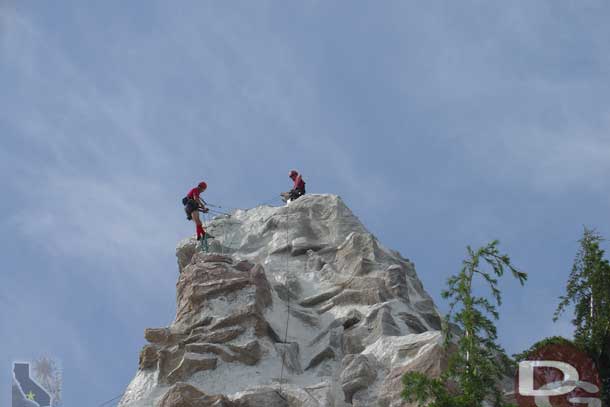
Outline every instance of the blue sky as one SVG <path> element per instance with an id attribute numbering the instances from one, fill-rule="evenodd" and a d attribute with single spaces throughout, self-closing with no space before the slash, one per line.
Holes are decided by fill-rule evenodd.
<path id="1" fill-rule="evenodd" d="M 379 239 L 415 262 L 418 274 L 443 310 L 439 293 L 447 276 L 458 271 L 467 243 L 476 246 L 495 238 L 531 278 L 524 289 L 507 279 L 499 328 L 502 344 L 513 354 L 546 335 L 570 334 L 569 317 L 553 325 L 552 314 L 567 277 L 584 224 L 609 237 L 610 151 L 610 27 L 607 23 L 610 6 L 604 1 L 425 2 L 269 1 L 246 2 L 66 1 L 7 1 L 0 3 L 0 154 L 2 283 L 0 287 L 0 404 L 9 405 L 10 362 L 50 354 L 61 360 L 64 369 L 65 405 L 96 405 L 120 393 L 135 372 L 145 327 L 166 326 L 175 312 L 175 242 L 193 232 L 178 201 L 196 180 L 208 180 L 207 200 L 233 207 L 249 207 L 270 199 L 289 186 L 286 171 L 294 166 L 304 172 L 309 192 L 339 194 Z"/>

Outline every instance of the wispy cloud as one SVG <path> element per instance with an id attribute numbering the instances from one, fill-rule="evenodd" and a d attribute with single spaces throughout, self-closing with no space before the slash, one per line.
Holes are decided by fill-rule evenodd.
<path id="1" fill-rule="evenodd" d="M 18 98 L 4 114 L 6 127 L 16 135 L 6 141 L 4 166 L 19 175 L 7 181 L 22 202 L 12 220 L 28 238 L 41 238 L 51 251 L 64 255 L 90 256 L 95 255 L 113 257 L 128 248 L 139 255 L 169 244 L 175 233 L 171 233 L 171 225 L 150 218 L 150 213 L 168 210 L 151 198 L 164 193 L 161 182 L 148 176 L 150 169 L 167 166 L 164 150 L 149 135 L 142 106 L 144 97 L 128 84 L 118 93 L 103 92 L 87 79 L 87 75 L 73 64 L 68 56 L 50 42 L 26 18 L 6 12 L 1 16 L 10 36 L 3 40 L 3 55 L 20 74 L 16 79 L 24 96 Z M 25 102 L 32 102 L 26 110 L 22 108 Z"/>
<path id="2" fill-rule="evenodd" d="M 433 294 L 461 258 L 463 246 L 497 237 L 510 244 L 536 248 L 518 264 L 559 264 L 555 242 L 542 245 L 554 220 L 570 218 L 569 225 L 554 224 L 553 237 L 572 233 L 576 215 L 564 208 L 535 208 L 541 196 L 553 195 L 569 206 L 573 196 L 585 192 L 606 196 L 610 169 L 608 131 L 608 29 L 600 3 L 558 5 L 552 2 L 516 2 L 506 5 L 461 2 L 457 4 L 359 3 L 346 7 L 325 2 L 303 2 L 289 6 L 270 1 L 232 5 L 187 0 L 181 7 L 155 2 L 89 5 L 0 4 L 0 144 L 0 169 L 4 175 L 2 223 L 7 239 L 62 271 L 40 270 L 42 276 L 67 282 L 57 297 L 70 298 L 75 288 L 99 290 L 99 307 L 130 335 L 139 336 L 142 324 L 170 314 L 175 266 L 172 249 L 177 239 L 192 233 L 193 226 L 184 219 L 178 200 L 199 177 L 209 181 L 208 199 L 233 206 L 251 206 L 290 186 L 285 172 L 293 166 L 305 172 L 309 192 L 333 192 L 344 196 L 371 229 L 395 236 L 395 246 L 406 245 Z M 510 348 L 524 345 L 535 336 L 513 337 L 515 325 L 547 333 L 570 331 L 566 324 L 547 326 L 547 315 L 534 316 L 530 325 L 519 322 L 532 306 L 526 302 L 507 312 L 505 336 Z M 75 309 L 69 315 L 53 314 L 70 342 L 82 340 L 84 329 L 75 322 L 87 311 Z M 582 210 L 604 224 L 607 208 L 590 201 Z M 2 286 L 6 291 L 22 285 L 16 273 L 7 273 Z M 21 267 L 20 253 L 7 253 L 8 267 Z M 89 358 L 104 341 L 98 338 L 82 350 Z M 557 296 L 550 288 L 540 296 L 540 305 Z M 553 282 L 532 279 L 532 292 Z M 521 197 L 515 210 L 509 210 L 514 196 Z M 26 310 L 18 316 L 29 320 L 34 313 Z"/>
<path id="3" fill-rule="evenodd" d="M 41 186 L 33 189 L 29 185 L 21 191 L 26 203 L 19 214 L 12 219 L 30 239 L 38 239 L 56 254 L 66 256 L 102 256 L 110 258 L 123 255 L 126 248 L 129 248 L 129 256 L 143 256 L 148 252 L 153 252 L 172 244 L 171 239 L 174 235 L 167 227 L 171 225 L 151 218 L 148 197 L 160 195 L 162 189 L 158 184 L 145 182 L 141 179 L 125 178 L 126 177 L 103 179 L 75 175 L 47 174 L 41 181 Z"/>
<path id="4" fill-rule="evenodd" d="M 536 187 L 545 190 L 552 190 L 564 192 L 574 188 L 581 188 L 590 189 L 600 192 L 608 188 L 610 181 L 610 140 L 608 136 L 610 132 L 610 123 L 601 128 L 595 128 L 583 123 L 578 127 L 574 125 L 552 132 L 547 129 L 516 129 L 512 136 L 512 140 L 507 143 L 507 151 L 512 158 L 511 166 Z"/>
<path id="5" fill-rule="evenodd" d="M 474 166 L 489 172 L 509 185 L 522 185 L 541 192 L 562 194 L 575 190 L 581 190 L 599 193 L 607 189 L 610 178 L 610 141 L 607 136 L 610 132 L 610 115 L 601 114 L 597 119 L 591 119 L 591 123 L 584 122 L 582 117 L 572 117 L 563 125 L 543 127 L 539 124 L 530 123 L 514 124 L 498 128 L 497 132 L 469 140 L 464 140 L 464 151 L 472 160 Z"/>

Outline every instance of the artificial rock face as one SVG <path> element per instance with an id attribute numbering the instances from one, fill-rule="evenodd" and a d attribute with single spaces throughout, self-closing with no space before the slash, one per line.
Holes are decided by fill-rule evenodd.
<path id="1" fill-rule="evenodd" d="M 417 370 L 435 377 L 445 368 L 446 358 L 441 342 L 439 313 L 418 278 L 412 263 L 395 252 L 384 247 L 365 228 L 336 195 L 306 195 L 284 207 L 259 207 L 213 220 L 208 229 L 215 237 L 206 253 L 201 252 L 193 238 L 180 241 L 177 250 L 179 271 L 176 318 L 170 327 L 146 329 L 147 342 L 140 355 L 139 369 L 119 405 L 125 407 L 225 406 L 230 407 L 265 406 L 408 406 L 400 398 L 402 374 Z"/>

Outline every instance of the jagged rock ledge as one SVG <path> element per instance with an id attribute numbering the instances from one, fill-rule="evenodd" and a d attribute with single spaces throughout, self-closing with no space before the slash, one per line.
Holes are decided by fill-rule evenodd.
<path id="1" fill-rule="evenodd" d="M 307 195 L 284 207 L 259 207 L 235 212 L 231 217 L 217 217 L 208 228 L 215 237 L 208 254 L 199 252 L 193 239 L 186 239 L 178 244 L 177 314 L 174 322 L 168 327 L 145 330 L 145 337 L 149 343 L 141 351 L 138 371 L 120 403 L 121 407 L 156 406 L 160 407 L 201 406 L 243 407 L 248 406 L 370 406 L 390 407 L 406 405 L 400 398 L 402 375 L 408 371 L 420 371 L 432 376 L 440 374 L 448 357 L 441 345 L 439 313 L 415 273 L 414 265 L 398 253 L 384 247 L 366 229 L 338 197 L 333 195 Z"/>

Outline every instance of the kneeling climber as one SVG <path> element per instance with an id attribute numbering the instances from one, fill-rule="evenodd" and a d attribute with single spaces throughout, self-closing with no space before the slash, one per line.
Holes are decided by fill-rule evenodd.
<path id="1" fill-rule="evenodd" d="M 301 175 L 295 170 L 291 170 L 289 173 L 289 177 L 293 180 L 293 188 L 289 192 L 285 192 L 281 194 L 284 201 L 289 202 L 297 199 L 301 196 L 305 194 L 305 183 L 303 180 Z"/>
<path id="2" fill-rule="evenodd" d="M 207 213 L 209 211 L 206 207 L 203 200 L 198 196 L 207 189 L 207 184 L 203 181 L 198 184 L 198 186 L 190 190 L 186 196 L 182 200 L 187 217 L 188 220 L 193 220 L 196 225 L 197 240 L 200 240 L 207 234 L 202 224 L 199 216 L 199 212 Z M 213 237 L 208 234 L 208 238 Z"/>

